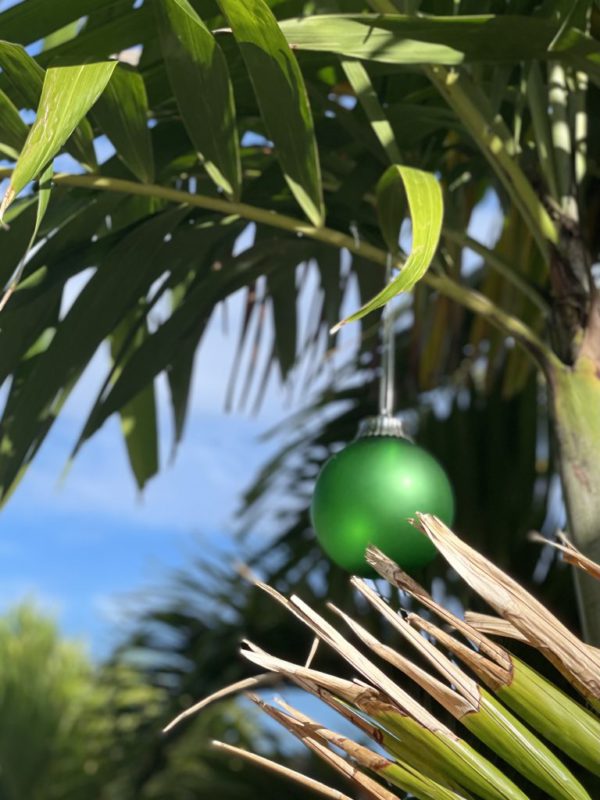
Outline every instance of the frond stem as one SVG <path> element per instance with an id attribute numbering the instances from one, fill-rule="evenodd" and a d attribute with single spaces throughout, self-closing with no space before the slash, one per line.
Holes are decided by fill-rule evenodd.
<path id="1" fill-rule="evenodd" d="M 536 306 L 545 318 L 550 317 L 550 308 L 547 302 L 536 288 L 526 281 L 512 265 L 492 250 L 468 235 L 444 226 L 442 233 L 443 237 L 477 254 L 493 269 L 507 281 L 511 283 Z"/>
<path id="2" fill-rule="evenodd" d="M 229 216 L 236 215 L 245 219 L 319 241 L 337 248 L 343 248 L 372 262 L 384 266 L 390 261 L 386 251 L 352 236 L 327 227 L 318 227 L 298 219 L 248 204 L 204 195 L 194 194 L 164 186 L 139 182 L 92 174 L 79 174 L 57 173 L 53 179 L 54 184 L 156 198 L 165 201 L 213 211 Z M 525 324 L 502 309 L 482 294 L 459 283 L 446 275 L 429 272 L 421 280 L 430 287 L 486 319 L 493 325 L 520 343 L 547 376 L 551 367 L 560 367 L 561 362 L 548 346 Z M 403 264 L 401 259 L 394 259 L 393 266 L 402 270 Z M 0 178 L 10 176 L 12 170 L 0 170 Z"/>

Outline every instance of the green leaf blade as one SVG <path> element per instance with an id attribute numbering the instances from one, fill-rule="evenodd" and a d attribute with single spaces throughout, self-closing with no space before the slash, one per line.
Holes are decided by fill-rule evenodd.
<path id="1" fill-rule="evenodd" d="M 26 3 L 15 3 L 0 14 L 0 28 L 7 39 L 25 44 L 31 43 L 45 38 L 66 26 L 79 20 L 87 15 L 114 4 L 114 0 L 53 0 L 52 4 L 44 0 L 30 0 Z"/>
<path id="2" fill-rule="evenodd" d="M 157 409 L 154 385 L 151 381 L 141 391 L 120 410 L 121 428 L 125 442 L 130 466 L 139 489 L 143 490 L 147 482 L 159 471 L 159 455 L 157 425 Z M 113 359 L 120 359 L 123 349 L 127 349 L 127 342 L 133 328 L 139 326 L 133 337 L 132 346 L 139 346 L 149 334 L 146 321 L 139 325 L 137 313 L 130 313 L 115 330 L 111 336 L 111 351 Z M 122 365 L 115 374 L 115 379 L 122 370 Z"/>
<path id="3" fill-rule="evenodd" d="M 201 335 L 197 335 L 184 343 L 179 354 L 167 370 L 167 376 L 172 409 L 174 433 L 173 454 L 174 458 L 178 446 L 182 439 L 189 412 L 196 350 L 198 346 Z"/>
<path id="4" fill-rule="evenodd" d="M 233 89 L 226 60 L 214 37 L 187 0 L 160 0 L 156 5 L 162 49 L 169 80 L 188 134 L 211 179 L 232 199 L 239 199 L 241 184 L 241 168 L 238 135 L 236 125 Z"/>
<path id="5" fill-rule="evenodd" d="M 274 341 L 274 352 L 279 366 L 282 383 L 284 382 L 295 365 L 297 358 L 297 323 L 296 300 L 296 266 L 295 262 L 280 265 L 277 270 L 267 275 L 267 285 L 272 304 L 273 323 L 275 332 Z"/>
<path id="6" fill-rule="evenodd" d="M 443 217 L 443 198 L 440 185 L 433 174 L 405 166 L 393 165 L 384 173 L 377 186 L 377 202 L 382 232 L 392 256 L 397 255 L 399 249 L 398 242 L 403 213 L 405 192 L 412 221 L 413 237 L 412 250 L 400 272 L 386 287 L 357 311 L 336 325 L 332 332 L 337 331 L 343 325 L 360 319 L 369 313 L 381 307 L 399 293 L 410 290 L 425 274 L 431 263 L 437 249 L 441 233 Z"/>
<path id="7" fill-rule="evenodd" d="M 39 231 L 48 207 L 51 191 L 51 184 L 53 173 L 53 165 L 49 164 L 44 171 L 40 179 L 40 183 L 39 190 L 37 194 L 37 209 L 32 232 L 27 245 L 24 249 L 22 257 L 13 274 L 0 299 L 0 311 L 3 310 L 16 288 L 26 267 L 27 257 L 36 240 Z"/>
<path id="8" fill-rule="evenodd" d="M 361 62 L 356 60 L 343 60 L 342 65 L 344 72 L 367 116 L 372 128 L 389 160 L 393 164 L 399 162 L 401 158 L 392 127 L 380 103 L 367 71 Z"/>
<path id="9" fill-rule="evenodd" d="M 124 316 L 147 292 L 152 283 L 163 273 L 168 261 L 165 238 L 179 223 L 186 213 L 185 209 L 176 208 L 148 218 L 132 229 L 109 253 L 79 295 L 58 327 L 46 354 L 30 377 L 20 396 L 20 416 L 9 419 L 3 417 L 1 422 L 3 438 L 0 444 L 0 500 L 7 496 L 21 469 L 27 465 L 28 454 L 39 436 L 43 437 L 54 421 L 55 416 L 53 410 L 55 397 L 64 400 L 71 390 L 81 371 L 105 338 L 111 335 Z M 140 391 L 136 391 L 128 400 L 132 400 Z M 43 433 L 38 433 L 41 426 Z"/>
<path id="10" fill-rule="evenodd" d="M 481 689 L 481 706 L 478 712 L 466 715 L 462 720 L 466 727 L 489 746 L 494 752 L 555 800 L 591 800 L 589 794 L 559 758 L 544 745 L 542 741 L 485 690 Z"/>
<path id="11" fill-rule="evenodd" d="M 182 439 L 189 411 L 196 353 L 206 325 L 202 323 L 181 341 L 181 346 L 179 351 L 166 369 L 167 380 L 171 402 L 174 433 L 172 456 L 174 460 L 178 446 Z M 193 273 L 186 275 L 184 280 L 174 287 L 171 292 L 171 306 L 174 313 L 185 301 L 186 296 L 193 280 Z"/>
<path id="12" fill-rule="evenodd" d="M 0 40 L 0 69 L 2 70 L 3 90 L 17 108 L 35 109 L 39 104 L 44 82 L 45 71 L 29 53 L 20 45 Z M 92 129 L 88 120 L 84 118 L 73 132 L 66 145 L 67 150 L 88 169 L 95 169 L 97 165 L 94 147 L 94 138 Z M 25 126 L 25 140 L 30 129 Z"/>
<path id="13" fill-rule="evenodd" d="M 28 135 L 28 127 L 23 121 L 16 107 L 7 95 L 0 89 L 0 151 L 6 155 L 11 156 L 11 151 L 18 153 L 22 147 Z"/>
<path id="14" fill-rule="evenodd" d="M 117 61 L 71 66 L 51 67 L 46 71 L 36 118 L 32 126 L 12 176 L 10 185 L 0 207 L 0 212 L 4 210 L 15 196 L 33 179 L 38 175 L 57 153 L 96 101 L 106 86 L 117 64 Z"/>
<path id="15" fill-rule="evenodd" d="M 496 690 L 497 697 L 513 710 L 531 727 L 540 733 L 562 751 L 596 775 L 600 775 L 600 720 L 588 709 L 570 697 L 546 678 L 541 675 L 512 654 L 513 671 L 511 683 Z"/>
<path id="16" fill-rule="evenodd" d="M 72 134 L 69 138 L 65 146 L 72 156 L 77 160 L 89 171 L 95 171 L 98 167 L 94 145 L 94 133 L 91 124 L 87 118 L 83 118 Z"/>
<path id="17" fill-rule="evenodd" d="M 8 95 L 18 108 L 35 108 L 38 104 L 44 80 L 44 71 L 22 46 L 9 41 L 0 41 L 0 66 L 4 80 L 3 86 Z"/>
<path id="18" fill-rule="evenodd" d="M 114 145 L 118 155 L 125 164 L 140 181 L 150 183 L 154 181 L 154 158 L 148 123 L 149 110 L 145 84 L 141 75 L 136 71 L 121 64 L 114 71 L 106 88 L 95 107 L 94 115 L 104 132 Z"/>
<path id="19" fill-rule="evenodd" d="M 316 226 L 322 225 L 324 217 L 320 168 L 312 116 L 302 74 L 295 58 L 274 16 L 264 0 L 219 0 L 219 5 L 229 22 L 249 73 L 268 136 L 274 142 L 278 158 L 291 191 L 309 219 Z"/>

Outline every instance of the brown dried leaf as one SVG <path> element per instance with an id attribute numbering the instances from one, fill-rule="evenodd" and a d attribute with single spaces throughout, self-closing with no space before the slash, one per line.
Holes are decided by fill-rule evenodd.
<path id="1" fill-rule="evenodd" d="M 480 706 L 481 697 L 477 683 L 467 675 L 413 628 L 396 612 L 389 606 L 385 600 L 374 591 L 361 579 L 354 577 L 351 582 L 361 593 L 392 625 L 401 634 L 453 685 L 462 696 L 463 702 L 451 705 L 448 710 L 459 718 L 470 712 L 477 711 Z"/>
<path id="2" fill-rule="evenodd" d="M 375 800 L 399 800 L 396 796 L 329 749 L 328 742 L 347 752 L 360 765 L 377 772 L 390 766 L 392 762 L 362 746 L 322 726 L 297 712 L 293 717 L 278 710 L 256 697 L 250 698 L 266 713 L 347 777 Z"/>
<path id="3" fill-rule="evenodd" d="M 353 646 L 331 625 L 307 605 L 299 597 L 293 596 L 291 601 L 308 626 L 328 644 L 341 655 L 371 683 L 377 687 L 395 703 L 399 708 L 425 728 L 433 732 L 438 732 L 453 739 L 457 738 L 453 732 L 439 721 L 361 653 L 358 649 Z"/>
<path id="4" fill-rule="evenodd" d="M 412 613 L 407 616 L 408 623 L 419 630 L 424 631 L 434 638 L 473 670 L 478 677 L 489 687 L 495 690 L 510 684 L 512 675 L 490 659 L 459 641 L 453 636 L 437 626 L 416 614 Z"/>
<path id="5" fill-rule="evenodd" d="M 480 652 L 485 654 L 510 674 L 512 666 L 509 653 L 503 648 L 490 640 L 451 612 L 434 601 L 430 594 L 378 548 L 371 546 L 367 549 L 366 560 L 375 570 L 391 584 L 412 596 L 446 622 L 457 630 L 477 647 Z"/>
<path id="6" fill-rule="evenodd" d="M 184 719 L 195 714 L 212 703 L 230 696 L 260 685 L 272 685 L 280 680 L 279 676 L 272 673 L 268 673 L 239 681 L 230 685 L 214 693 L 195 704 L 184 711 L 168 723 L 163 729 L 163 733 L 167 733 Z"/>
<path id="7" fill-rule="evenodd" d="M 476 709 L 453 690 L 390 647 L 380 642 L 358 623 L 330 603 L 330 608 L 339 615 L 360 639 L 374 652 L 413 680 L 433 697 L 451 713 L 459 718 L 465 714 Z"/>
<path id="8" fill-rule="evenodd" d="M 392 707 L 374 687 L 361 686 L 351 681 L 286 661 L 271 655 L 257 648 L 249 642 L 245 642 L 247 647 L 240 650 L 242 656 L 260 667 L 282 675 L 296 682 L 308 683 L 316 687 L 322 688 L 343 699 L 356 705 L 367 699 L 376 702 L 380 699 L 385 707 Z"/>
<path id="9" fill-rule="evenodd" d="M 294 665 L 295 671 L 286 672 L 285 676 L 301 688 L 315 696 L 361 730 L 380 746 L 383 742 L 384 736 L 381 730 L 354 711 L 350 703 L 365 714 L 375 718 L 379 715 L 399 715 L 397 708 L 386 701 L 383 695 L 376 690 L 362 683 L 343 682 L 342 691 L 337 693 L 342 697 L 346 696 L 345 702 L 333 694 L 324 686 L 340 680 L 332 676 L 302 667 Z"/>
<path id="10" fill-rule="evenodd" d="M 411 717 L 426 729 L 434 732 L 438 732 L 456 741 L 456 735 L 389 678 L 357 649 L 353 646 L 328 622 L 298 597 L 294 596 L 289 600 L 271 587 L 262 583 L 256 584 L 286 608 L 306 625 L 321 639 L 341 655 L 370 682 L 390 698 L 400 711 Z"/>
<path id="11" fill-rule="evenodd" d="M 575 636 L 537 600 L 513 579 L 460 539 L 437 516 L 418 514 L 418 526 L 429 538 L 450 564 L 472 588 L 480 594 L 498 613 L 526 636 L 527 640 L 544 654 L 584 697 L 596 703 L 600 700 L 600 650 L 588 646 Z"/>
<path id="12" fill-rule="evenodd" d="M 559 532 L 561 543 L 549 540 L 533 530 L 529 535 L 529 539 L 534 542 L 550 546 L 562 552 L 564 561 L 581 569 L 596 579 L 600 581 L 600 564 L 587 557 L 577 549 L 564 533 Z"/>
<path id="13" fill-rule="evenodd" d="M 309 738 L 306 738 L 303 743 L 354 784 L 358 786 L 361 794 L 366 800 L 398 800 L 398 796 L 379 784 L 373 779 L 324 745 L 319 742 Z"/>
<path id="14" fill-rule="evenodd" d="M 496 616 L 475 612 L 467 611 L 465 614 L 465 621 L 473 628 L 482 633 L 509 638 L 528 643 L 528 638 L 508 621 Z"/>
<path id="15" fill-rule="evenodd" d="M 305 788 L 332 800 L 352 800 L 349 796 L 322 783 L 271 760 L 234 746 L 218 741 L 213 741 L 212 745 L 216 748 L 235 756 L 239 757 L 264 768 L 269 771 L 287 778 L 299 784 Z"/>
<path id="16" fill-rule="evenodd" d="M 276 702 L 294 719 L 315 733 L 315 735 L 343 750 L 362 766 L 376 772 L 393 764 L 389 759 L 372 751 L 368 748 L 355 742 L 347 737 L 330 730 L 321 725 L 280 698 Z"/>

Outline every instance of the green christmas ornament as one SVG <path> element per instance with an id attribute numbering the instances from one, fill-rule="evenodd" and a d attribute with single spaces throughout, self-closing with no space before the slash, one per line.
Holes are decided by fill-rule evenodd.
<path id="1" fill-rule="evenodd" d="M 341 567 L 351 573 L 366 576 L 375 574 L 365 560 L 365 549 L 373 543 L 408 572 L 413 572 L 432 561 L 437 551 L 427 537 L 414 528 L 408 520 L 414 517 L 417 511 L 436 515 L 448 525 L 452 525 L 454 514 L 454 495 L 449 479 L 436 458 L 404 436 L 402 425 L 393 415 L 395 358 L 394 316 L 389 302 L 383 315 L 381 376 L 378 416 L 366 419 L 360 427 L 357 439 L 327 461 L 317 478 L 311 506 L 311 517 L 318 541 L 327 555 Z M 389 255 L 386 273 L 387 283 L 392 279 L 392 259 Z"/>
<path id="2" fill-rule="evenodd" d="M 436 556 L 436 550 L 429 540 L 407 521 L 418 511 L 435 514 L 448 524 L 452 524 L 454 513 L 454 497 L 450 482 L 443 468 L 432 455 L 403 436 L 400 422 L 391 417 L 381 416 L 366 420 L 358 438 L 326 462 L 318 477 L 314 491 L 311 509 L 312 523 L 321 546 L 332 560 L 350 573 L 366 576 L 375 574 L 365 561 L 365 549 L 373 543 L 408 572 L 413 572 L 429 563 Z"/>

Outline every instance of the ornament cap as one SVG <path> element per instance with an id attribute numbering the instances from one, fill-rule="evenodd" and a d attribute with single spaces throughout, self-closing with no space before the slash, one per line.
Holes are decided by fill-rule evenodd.
<path id="1" fill-rule="evenodd" d="M 412 439 L 406 433 L 402 421 L 390 415 L 384 414 L 368 417 L 361 421 L 356 438 L 361 438 L 374 436 L 381 437 L 392 437 L 405 439 L 412 442 Z"/>

